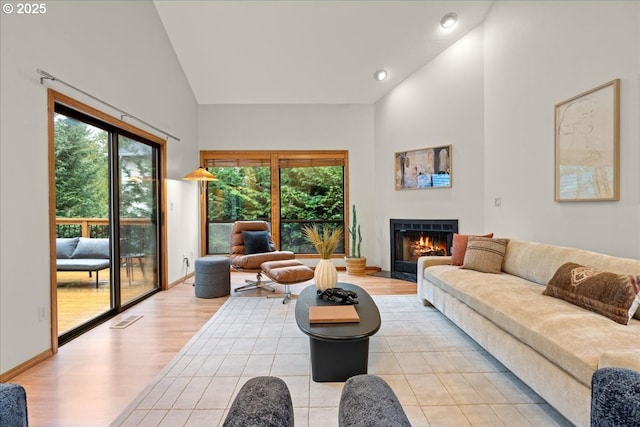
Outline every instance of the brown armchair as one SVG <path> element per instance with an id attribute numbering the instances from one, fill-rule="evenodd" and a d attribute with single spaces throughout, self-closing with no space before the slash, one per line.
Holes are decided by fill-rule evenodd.
<path id="1" fill-rule="evenodd" d="M 295 259 L 294 253 L 290 251 L 282 251 L 276 250 L 275 244 L 271 236 L 268 223 L 264 221 L 236 221 L 233 225 L 231 233 L 230 244 L 230 263 L 233 268 L 239 271 L 247 271 L 256 273 L 256 280 L 245 280 L 246 284 L 240 287 L 234 288 L 234 292 L 255 288 L 263 288 L 273 292 L 275 289 L 267 284 L 271 282 L 262 280 L 261 264 L 268 261 L 287 260 Z"/>

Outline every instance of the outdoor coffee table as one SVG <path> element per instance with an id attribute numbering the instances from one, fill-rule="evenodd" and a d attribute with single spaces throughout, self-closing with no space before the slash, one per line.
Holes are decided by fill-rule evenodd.
<path id="1" fill-rule="evenodd" d="M 341 305 L 340 303 L 325 301 L 317 297 L 317 289 L 315 285 L 308 286 L 299 294 L 296 304 L 295 315 L 297 324 L 302 331 L 309 336 L 312 371 L 312 377 L 315 382 L 343 382 L 355 375 L 368 373 L 369 337 L 375 334 L 381 326 L 381 320 L 379 310 L 370 295 L 364 290 L 356 285 L 345 283 L 337 283 L 335 287 L 357 292 L 359 304 L 354 305 L 360 319 L 358 323 L 309 324 L 309 306 Z"/>

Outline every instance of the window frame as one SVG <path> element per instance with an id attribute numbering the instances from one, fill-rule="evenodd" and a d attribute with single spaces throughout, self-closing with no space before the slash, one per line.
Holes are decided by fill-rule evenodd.
<path id="1" fill-rule="evenodd" d="M 212 166 L 215 161 L 252 160 L 268 160 L 271 171 L 271 233 L 277 249 L 280 249 L 281 238 L 280 233 L 281 228 L 280 213 L 280 165 L 282 161 L 307 163 L 322 162 L 322 160 L 341 161 L 344 167 L 343 171 L 343 197 L 344 201 L 342 226 L 345 234 L 349 223 L 349 166 L 348 150 L 232 150 L 205 150 L 200 152 L 200 165 L 206 168 Z M 201 195 L 200 200 L 200 246 L 202 254 L 207 254 L 208 220 L 207 216 L 206 195 Z M 344 253 L 334 254 L 334 258 L 341 258 L 349 253 L 349 239 L 344 236 Z M 299 258 L 319 258 L 319 254 L 295 254 Z"/>

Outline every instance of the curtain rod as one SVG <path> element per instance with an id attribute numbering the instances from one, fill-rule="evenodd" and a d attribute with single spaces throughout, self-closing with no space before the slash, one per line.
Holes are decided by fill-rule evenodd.
<path id="1" fill-rule="evenodd" d="M 134 119 L 155 130 L 165 135 L 166 139 L 171 138 L 179 142 L 181 141 L 180 138 L 160 129 L 137 117 L 128 113 L 127 112 L 108 103 L 95 96 L 92 95 L 60 79 L 41 69 L 36 69 L 36 71 L 40 76 L 40 84 L 44 84 L 44 80 L 56 81 L 73 89 L 92 99 L 97 101 L 121 113 L 121 121 L 126 117 Z"/>

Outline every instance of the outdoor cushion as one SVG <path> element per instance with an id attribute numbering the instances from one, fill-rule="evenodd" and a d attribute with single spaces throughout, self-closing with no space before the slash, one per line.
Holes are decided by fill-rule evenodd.
<path id="1" fill-rule="evenodd" d="M 71 258 L 79 242 L 80 237 L 76 237 L 72 238 L 56 238 L 56 259 L 67 259 Z"/>
<path id="2" fill-rule="evenodd" d="M 73 253 L 72 258 L 79 259 L 88 259 L 86 258 L 101 259 L 110 258 L 109 239 L 105 238 L 87 238 L 81 237 L 75 250 Z"/>
<path id="3" fill-rule="evenodd" d="M 111 267 L 110 266 L 110 259 L 97 259 L 87 258 L 85 259 L 57 259 L 56 263 L 56 267 L 58 271 L 97 271 Z"/>

